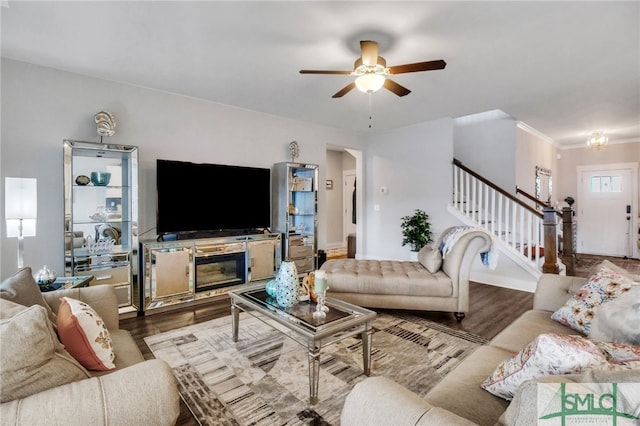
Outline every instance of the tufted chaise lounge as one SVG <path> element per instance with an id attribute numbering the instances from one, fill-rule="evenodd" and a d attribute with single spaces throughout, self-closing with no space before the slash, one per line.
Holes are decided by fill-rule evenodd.
<path id="1" fill-rule="evenodd" d="M 469 275 L 473 261 L 479 254 L 488 252 L 491 247 L 491 235 L 481 229 L 466 229 L 445 254 L 441 266 L 430 264 L 422 259 L 428 256 L 433 259 L 432 255 L 426 253 L 433 250 L 429 247 L 422 248 L 417 261 L 371 260 L 359 259 L 330 259 L 322 265 L 321 270 L 326 271 L 329 288 L 327 295 L 342 300 L 369 308 L 420 310 L 452 312 L 460 322 L 469 310 Z M 436 250 L 442 246 L 443 239 L 458 227 L 453 227 L 444 231 L 435 245 Z M 439 252 L 434 254 L 441 257 Z"/>

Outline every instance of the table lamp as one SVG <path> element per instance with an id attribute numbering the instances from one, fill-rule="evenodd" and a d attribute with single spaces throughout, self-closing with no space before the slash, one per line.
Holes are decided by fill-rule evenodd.
<path id="1" fill-rule="evenodd" d="M 23 178 L 5 177 L 5 215 L 7 234 L 7 238 L 18 238 L 17 260 L 19 269 L 23 267 L 23 236 L 36 236 L 37 202 L 37 180 L 34 178 Z"/>

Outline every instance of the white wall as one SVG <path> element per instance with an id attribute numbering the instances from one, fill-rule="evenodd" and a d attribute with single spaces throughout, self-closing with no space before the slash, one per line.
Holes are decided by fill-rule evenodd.
<path id="1" fill-rule="evenodd" d="M 502 111 L 496 110 L 455 119 L 454 143 L 454 157 L 459 160 L 466 166 L 510 193 L 515 193 L 516 179 L 516 131 L 517 121 Z"/>
<path id="2" fill-rule="evenodd" d="M 429 215 L 434 240 L 446 227 L 459 224 L 446 210 L 451 198 L 453 146 L 453 120 L 447 118 L 406 127 L 366 138 L 364 156 L 365 196 L 363 233 L 366 237 L 362 253 L 358 252 L 358 257 L 369 258 L 408 260 L 411 258 L 410 246 L 402 246 L 401 217 L 412 214 L 416 209 L 422 209 Z M 381 193 L 381 188 L 386 188 L 386 193 Z"/>
<path id="3" fill-rule="evenodd" d="M 550 170 L 552 175 L 552 183 L 558 180 L 556 162 L 556 156 L 557 148 L 554 147 L 551 141 L 527 129 L 526 127 L 518 126 L 516 133 L 516 185 L 529 194 L 535 196 L 535 186 L 536 166 Z M 555 206 L 557 201 L 561 201 L 564 197 L 558 199 L 559 193 L 553 187 L 551 199 L 552 205 Z M 519 198 L 526 202 L 524 197 Z M 558 208 L 562 209 L 562 204 Z"/>
<path id="4" fill-rule="evenodd" d="M 577 168 L 580 166 L 586 166 L 601 165 L 634 162 L 640 162 L 640 142 L 633 143 L 611 144 L 599 150 L 586 147 L 582 148 L 567 149 L 559 151 L 560 159 L 558 159 L 559 177 L 556 187 L 558 191 L 558 197 L 561 201 L 568 196 L 573 197 L 576 201 L 576 208 L 579 204 L 579 194 L 577 178 Z M 637 203 L 640 205 L 640 198 Z"/>
<path id="5" fill-rule="evenodd" d="M 264 167 L 269 167 L 274 163 L 289 160 L 288 143 L 296 139 L 300 145 L 300 156 L 297 161 L 320 164 L 320 181 L 325 182 L 326 143 L 359 148 L 359 140 L 353 136 L 335 129 L 158 91 L 83 76 L 2 58 L 1 151 L 2 188 L 5 176 L 38 178 L 38 213 L 37 236 L 25 238 L 25 265 L 30 265 L 36 270 L 45 264 L 62 275 L 64 270 L 63 249 L 63 170 L 62 139 L 98 141 L 93 115 L 102 110 L 112 111 L 117 122 L 116 134 L 109 140 L 115 143 L 138 146 L 140 150 L 140 232 L 149 231 L 144 237 L 155 238 L 155 158 Z M 6 239 L 4 215 L 4 197 L 0 196 L 2 223 L 0 278 L 12 274 L 16 268 L 16 239 Z M 326 237 L 324 185 L 320 185 L 319 202 L 319 247 L 325 246 Z M 203 188 L 204 198 L 216 188 Z"/>

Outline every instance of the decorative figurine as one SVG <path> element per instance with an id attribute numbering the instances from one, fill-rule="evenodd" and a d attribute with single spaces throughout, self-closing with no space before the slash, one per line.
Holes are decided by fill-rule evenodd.
<path id="1" fill-rule="evenodd" d="M 35 274 L 34 278 L 36 282 L 39 286 L 46 286 L 52 283 L 56 280 L 57 276 L 55 272 L 45 265 Z"/>
<path id="2" fill-rule="evenodd" d="M 116 122 L 115 119 L 111 113 L 105 111 L 97 112 L 94 117 L 97 128 L 97 132 L 99 136 L 113 136 L 115 133 Z"/>
<path id="3" fill-rule="evenodd" d="M 295 162 L 295 160 L 299 155 L 299 146 L 297 142 L 296 141 L 292 141 L 289 145 L 289 152 L 291 156 L 291 162 Z"/>

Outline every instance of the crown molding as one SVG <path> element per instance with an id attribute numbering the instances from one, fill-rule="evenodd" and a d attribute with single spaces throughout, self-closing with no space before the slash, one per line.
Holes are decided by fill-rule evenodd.
<path id="1" fill-rule="evenodd" d="M 633 143 L 640 143 L 640 138 L 625 138 L 623 139 L 614 139 L 616 140 L 609 139 L 607 145 L 600 149 L 606 149 L 606 146 L 610 145 L 624 144 Z M 559 149 L 563 150 L 572 149 L 596 149 L 587 146 L 586 142 L 584 143 L 576 144 L 560 146 Z"/>
<path id="2" fill-rule="evenodd" d="M 533 135 L 546 142 L 557 148 L 561 148 L 559 144 L 556 143 L 553 139 L 523 122 L 518 120 L 517 124 L 517 128 L 522 130 Z"/>

